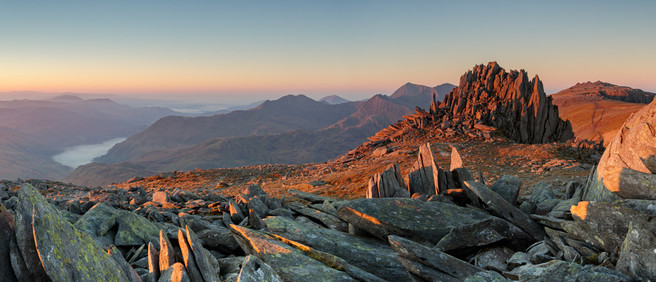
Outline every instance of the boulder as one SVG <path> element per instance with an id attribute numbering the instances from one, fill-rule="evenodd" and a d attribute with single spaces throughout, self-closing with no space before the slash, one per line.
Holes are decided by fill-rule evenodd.
<path id="1" fill-rule="evenodd" d="M 283 217 L 270 217 L 264 220 L 269 231 L 280 236 L 309 246 L 320 251 L 329 253 L 335 255 L 364 270 L 374 274 L 383 279 L 389 279 L 397 281 L 410 279 L 403 269 L 396 256 L 396 252 L 391 249 L 389 245 L 379 241 L 351 235 L 338 231 L 324 228 L 318 229 L 308 225 Z"/>
<path id="2" fill-rule="evenodd" d="M 244 261 L 237 280 L 241 282 L 257 282 L 262 281 L 279 282 L 283 281 L 273 268 L 261 260 L 256 256 L 252 255 L 248 255 Z"/>
<path id="3" fill-rule="evenodd" d="M 575 221 L 565 224 L 561 224 L 566 232 L 569 233 L 575 237 L 604 250 L 610 253 L 619 249 L 623 242 L 629 229 L 629 223 L 639 224 L 642 226 L 649 227 L 652 232 L 656 231 L 656 227 L 650 221 L 650 216 L 620 205 L 617 203 L 595 202 L 582 201 L 576 206 L 572 206 L 571 212 Z"/>
<path id="4" fill-rule="evenodd" d="M 338 215 L 347 222 L 358 228 L 365 230 L 369 233 L 385 241 L 388 235 L 396 235 L 421 242 L 436 244 L 454 229 L 490 221 L 502 220 L 476 209 L 461 207 L 451 204 L 434 201 L 428 202 L 404 198 L 383 198 L 379 199 L 360 199 L 347 202 L 338 209 Z"/>
<path id="5" fill-rule="evenodd" d="M 15 275 L 11 265 L 10 247 L 10 243 L 11 239 L 14 235 L 15 224 L 12 216 L 6 209 L 4 205 L 0 202 L 0 239 L 0 262 L 0 281 L 5 281 L 9 282 L 18 281 Z"/>
<path id="6" fill-rule="evenodd" d="M 33 226 L 33 219 L 34 203 L 39 202 L 47 204 L 47 202 L 31 184 L 24 183 L 19 191 L 15 208 L 15 232 L 16 242 L 19 252 L 16 252 L 14 256 L 17 264 L 15 269 L 25 265 L 27 273 L 20 271 L 24 277 L 29 277 L 30 280 L 41 281 L 47 280 L 48 276 L 42 264 L 36 248 Z M 64 220 L 62 215 L 62 220 Z"/>
<path id="7" fill-rule="evenodd" d="M 506 247 L 497 247 L 495 248 L 485 249 L 478 253 L 474 258 L 474 264 L 479 267 L 488 270 L 493 270 L 498 272 L 502 272 L 507 270 L 508 266 L 508 262 L 513 255 L 514 255 L 514 251 Z"/>
<path id="8" fill-rule="evenodd" d="M 656 121 L 656 100 L 652 102 L 635 113 L 626 120 L 614 138 L 608 145 L 598 165 L 593 178 L 586 187 L 583 199 L 593 201 L 612 201 L 619 198 L 634 199 L 647 199 L 656 200 L 656 132 L 654 128 Z"/>
<path id="9" fill-rule="evenodd" d="M 529 199 L 529 203 L 531 204 L 533 213 L 541 215 L 545 215 L 549 213 L 559 202 L 556 196 L 551 187 L 551 184 L 544 182 L 539 182 L 531 188 L 532 193 Z"/>
<path id="10" fill-rule="evenodd" d="M 33 232 L 33 239 L 35 250 L 38 255 L 39 262 L 31 267 L 40 267 L 46 272 L 48 277 L 55 281 L 127 281 L 128 277 L 115 260 L 96 245 L 89 235 L 77 229 L 62 216 L 59 210 L 47 202 L 33 186 L 26 184 L 20 189 L 19 196 L 21 210 L 16 213 L 23 213 L 23 208 L 27 206 L 31 207 L 29 214 L 22 214 L 23 218 L 31 217 L 30 228 Z M 25 253 L 24 244 L 21 253 Z"/>
<path id="11" fill-rule="evenodd" d="M 236 225 L 231 225 L 230 228 L 243 250 L 248 254 L 255 255 L 273 268 L 283 281 L 328 281 L 332 280 L 349 281 L 355 281 L 350 276 L 343 272 L 332 268 L 314 259 L 307 256 L 300 251 L 268 236 L 260 232 Z"/>
<path id="12" fill-rule="evenodd" d="M 631 278 L 621 273 L 602 266 L 589 265 L 583 266 L 577 263 L 555 260 L 536 265 L 525 265 L 517 268 L 510 273 L 517 275 L 520 281 L 607 281 L 632 281 Z"/>
<path id="13" fill-rule="evenodd" d="M 229 229 L 217 226 L 207 229 L 202 231 L 197 234 L 198 238 L 202 240 L 203 246 L 210 250 L 213 250 L 228 254 L 237 252 L 237 251 L 241 250 L 237 242 L 232 235 Z"/>
<path id="14" fill-rule="evenodd" d="M 112 236 L 108 231 L 118 224 L 118 229 L 112 242 L 117 246 L 139 246 L 145 244 L 152 243 L 159 246 L 159 234 L 160 228 L 154 223 L 140 215 L 129 211 L 117 209 L 102 203 L 98 203 L 83 215 L 75 224 L 76 228 L 81 230 L 92 236 L 97 243 L 100 243 L 103 248 L 108 248 L 104 244 L 110 243 Z"/>
<path id="15" fill-rule="evenodd" d="M 656 280 L 656 237 L 653 232 L 638 224 L 630 223 L 629 228 L 619 254 L 619 258 L 616 264 L 616 270 L 620 271 L 637 279 L 645 281 L 648 280 Z"/>
<path id="16" fill-rule="evenodd" d="M 522 182 L 517 176 L 508 175 L 504 175 L 498 180 L 489 187 L 493 191 L 500 195 L 502 197 L 509 203 L 513 205 L 516 205 L 519 192 L 521 188 Z"/>

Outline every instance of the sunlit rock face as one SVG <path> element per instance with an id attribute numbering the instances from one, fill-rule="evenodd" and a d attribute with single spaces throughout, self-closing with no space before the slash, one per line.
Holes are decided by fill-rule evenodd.
<path id="1" fill-rule="evenodd" d="M 520 143 L 526 143 L 530 144 L 563 141 L 573 138 L 571 124 L 559 118 L 557 107 L 553 105 L 551 97 L 547 97 L 544 92 L 542 83 L 537 75 L 529 80 L 528 75 L 524 70 L 507 72 L 495 62 L 490 62 L 487 66 L 481 65 L 476 66 L 461 77 L 459 86 L 451 91 L 442 102 L 441 107 L 447 107 L 449 112 L 457 117 L 472 117 L 486 124 L 505 130 L 508 137 Z"/>
<path id="2" fill-rule="evenodd" d="M 584 200 L 613 201 L 619 198 L 630 199 L 647 199 L 652 200 L 656 199 L 656 101 L 653 101 L 626 120 L 621 129 L 608 146 L 601 159 L 591 182 L 588 186 L 584 195 Z"/>

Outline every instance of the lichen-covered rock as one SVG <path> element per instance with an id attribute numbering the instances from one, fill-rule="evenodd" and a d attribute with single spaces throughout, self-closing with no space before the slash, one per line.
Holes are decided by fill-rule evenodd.
<path id="1" fill-rule="evenodd" d="M 631 223 L 625 239 L 619 253 L 619 258 L 616 265 L 616 270 L 620 271 L 635 278 L 642 280 L 656 280 L 656 237 L 653 232 L 638 224 Z"/>
<path id="2" fill-rule="evenodd" d="M 262 281 L 277 282 L 281 282 L 283 281 L 273 268 L 261 260 L 257 256 L 251 255 L 246 257 L 243 263 L 243 266 L 239 272 L 238 281 L 242 282 L 257 282 Z"/>
<path id="3" fill-rule="evenodd" d="M 521 188 L 522 182 L 517 176 L 508 175 L 504 175 L 498 180 L 490 186 L 490 189 L 498 194 L 503 197 L 506 201 L 512 205 L 516 205 L 519 192 Z"/>
<path id="4" fill-rule="evenodd" d="M 18 194 L 17 203 L 15 209 L 15 230 L 16 242 L 19 252 L 15 258 L 17 263 L 22 260 L 21 264 L 26 267 L 27 273 L 23 272 L 25 277 L 29 277 L 30 280 L 34 280 L 43 281 L 49 279 L 42 265 L 36 248 L 33 228 L 32 223 L 32 217 L 34 209 L 33 203 L 37 202 L 48 203 L 31 184 L 23 184 Z"/>
<path id="5" fill-rule="evenodd" d="M 346 221 L 358 228 L 363 229 L 382 240 L 386 240 L 388 235 L 396 235 L 421 242 L 426 242 L 434 244 L 438 243 L 443 237 L 459 227 L 463 227 L 489 221 L 502 221 L 502 220 L 476 209 L 461 207 L 451 204 L 433 201 L 427 202 L 414 199 L 400 198 L 381 198 L 379 199 L 359 199 L 346 202 L 338 210 L 338 215 Z M 508 223 L 503 221 L 507 225 Z"/>
<path id="6" fill-rule="evenodd" d="M 307 245 L 320 251 L 326 252 L 340 257 L 352 264 L 380 277 L 384 279 L 399 281 L 410 279 L 409 277 L 396 257 L 396 253 L 389 245 L 379 241 L 360 237 L 329 229 L 318 229 L 313 227 L 287 218 L 279 217 L 270 217 L 264 220 L 270 232 L 301 243 Z"/>
<path id="7" fill-rule="evenodd" d="M 10 239 L 14 234 L 14 222 L 13 218 L 10 213 L 6 210 L 5 206 L 0 202 L 0 239 L 0 261 L 0 281 L 12 282 L 17 280 L 11 265 L 10 250 Z"/>
<path id="8" fill-rule="evenodd" d="M 576 263 L 555 260 L 537 265 L 525 265 L 512 271 L 519 276 L 519 280 L 524 281 L 606 281 L 610 282 L 623 281 L 632 281 L 631 278 L 621 273 L 602 266 L 589 265 L 583 266 Z"/>
<path id="9" fill-rule="evenodd" d="M 594 202 L 582 201 L 576 206 L 572 206 L 571 211 L 575 222 L 565 222 L 561 226 L 570 234 L 610 253 L 618 250 L 624 241 L 631 222 L 645 226 L 650 228 L 652 232 L 656 231 L 656 226 L 650 222 L 650 216 L 623 206 L 618 203 Z"/>
<path id="10" fill-rule="evenodd" d="M 38 266 L 42 267 L 52 281 L 127 281 L 127 276 L 115 260 L 96 245 L 89 235 L 77 229 L 60 214 L 59 210 L 50 204 L 31 185 L 27 184 L 20 189 L 19 197 L 21 206 L 33 206 L 32 227 L 35 246 L 40 262 Z"/>
<path id="11" fill-rule="evenodd" d="M 75 224 L 77 228 L 84 231 L 95 238 L 96 242 L 107 244 L 106 249 L 111 243 L 111 237 L 107 237 L 108 231 L 116 225 L 118 225 L 118 230 L 113 241 L 114 245 L 119 246 L 137 246 L 150 243 L 155 245 L 159 245 L 159 232 L 160 228 L 154 223 L 139 215 L 129 211 L 117 209 L 99 202 L 83 215 Z"/>
<path id="12" fill-rule="evenodd" d="M 593 178 L 586 187 L 586 191 L 583 196 L 583 200 L 610 201 L 620 198 L 631 199 L 649 199 L 656 200 L 656 101 L 651 102 L 627 119 L 612 141 L 608 145 L 600 161 Z"/>
<path id="13" fill-rule="evenodd" d="M 354 281 L 354 279 L 345 273 L 327 266 L 319 261 L 307 256 L 302 252 L 279 241 L 273 239 L 265 235 L 260 232 L 236 225 L 231 225 L 231 230 L 242 248 L 248 254 L 255 255 L 272 267 L 284 281 Z"/>

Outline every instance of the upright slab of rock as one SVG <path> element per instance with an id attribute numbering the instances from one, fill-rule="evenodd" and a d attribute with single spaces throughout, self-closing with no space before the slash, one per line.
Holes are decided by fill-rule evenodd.
<path id="1" fill-rule="evenodd" d="M 587 186 L 582 199 L 593 201 L 612 201 L 620 198 L 629 199 L 656 199 L 656 99 L 635 113 L 626 120 L 614 139 L 610 142 L 601 159 L 591 182 Z"/>
<path id="2" fill-rule="evenodd" d="M 399 197 L 409 197 L 410 195 L 403 179 L 401 175 L 399 166 L 396 163 L 391 165 L 388 169 L 381 173 L 377 173 L 370 179 L 368 189 L 366 193 L 367 198 L 376 198 Z"/>
<path id="3" fill-rule="evenodd" d="M 440 169 L 436 162 L 429 143 L 427 143 L 420 146 L 417 160 L 412 167 L 409 174 L 409 190 L 410 194 L 418 193 L 428 195 L 436 195 L 443 191 L 446 191 L 447 187 L 446 176 L 444 171 Z"/>
<path id="4" fill-rule="evenodd" d="M 30 267 L 42 269 L 52 281 L 127 281 L 128 277 L 116 261 L 95 244 L 93 240 L 85 233 L 79 230 L 69 223 L 57 208 L 48 203 L 35 188 L 28 184 L 24 184 L 19 193 L 19 207 L 16 212 L 24 219 L 31 217 L 30 221 L 22 220 L 16 223 L 23 228 L 31 229 L 33 233 L 29 236 L 34 244 L 34 252 L 36 252 L 38 261 Z M 23 243 L 18 245 L 23 255 L 32 250 L 27 250 L 31 245 Z M 19 242 L 28 238 L 18 239 Z"/>
<path id="5" fill-rule="evenodd" d="M 440 107 L 447 107 L 449 112 L 455 117 L 471 117 L 484 123 L 504 130 L 507 136 L 517 142 L 533 144 L 567 140 L 573 138 L 573 131 L 570 123 L 559 118 L 557 106 L 553 105 L 551 97 L 547 97 L 543 89 L 542 83 L 537 75 L 530 81 L 525 70 L 507 72 L 495 62 L 491 62 L 487 66 L 477 65 L 470 71 L 461 76 L 459 87 L 451 91 L 445 98 Z"/>

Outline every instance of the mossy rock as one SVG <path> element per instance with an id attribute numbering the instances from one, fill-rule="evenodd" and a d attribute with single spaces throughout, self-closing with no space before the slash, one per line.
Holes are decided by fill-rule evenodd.
<path id="1" fill-rule="evenodd" d="M 71 223 L 67 221 L 57 208 L 50 204 L 30 185 L 24 185 L 21 190 L 21 205 L 33 205 L 33 228 L 35 243 L 41 263 L 49 278 L 55 281 L 126 281 L 127 277 L 116 261 L 95 244 L 90 236 L 74 227 Z"/>

